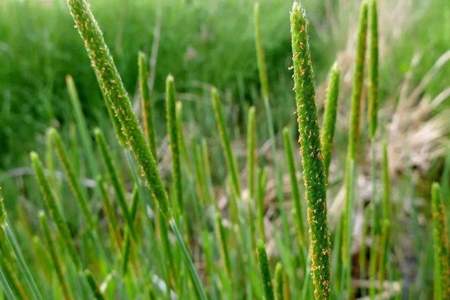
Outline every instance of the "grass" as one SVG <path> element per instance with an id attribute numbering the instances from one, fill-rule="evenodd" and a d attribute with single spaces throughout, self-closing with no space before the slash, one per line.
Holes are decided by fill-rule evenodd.
<path id="1" fill-rule="evenodd" d="M 450 169 L 448 160 L 432 179 L 442 181 L 423 196 L 418 191 L 413 167 L 405 167 L 400 175 L 391 171 L 396 158 L 388 142 L 390 121 L 381 122 L 383 98 L 382 61 L 377 62 L 376 0 L 362 3 L 351 103 L 345 102 L 345 77 L 339 62 L 330 71 L 324 113 L 318 106 L 321 97 L 314 78 L 314 43 L 308 42 L 317 32 L 303 10 L 315 7 L 295 3 L 290 12 L 292 46 L 286 45 L 294 68 L 278 79 L 294 77 L 288 83 L 295 88 L 279 94 L 269 53 L 266 41 L 272 36 L 263 30 L 268 10 L 266 1 L 255 8 L 248 4 L 242 6 L 250 20 L 253 7 L 256 21 L 249 34 L 253 55 L 246 58 L 244 51 L 238 61 L 260 71 L 254 83 L 240 80 L 235 91 L 255 94 L 250 98 L 243 96 L 237 110 L 232 103 L 239 97 L 232 93 L 233 83 L 219 80 L 212 74 L 208 82 L 215 82 L 216 88 L 207 84 L 194 105 L 184 91 L 192 83 L 174 67 L 174 75 L 155 77 L 166 78 L 164 98 L 152 91 L 152 63 L 143 54 L 129 62 L 108 47 L 111 41 L 104 37 L 96 20 L 85 0 L 68 0 L 69 7 L 100 87 L 103 103 L 89 104 L 81 100 L 85 86 L 75 78 L 65 77 L 69 94 L 67 116 L 74 124 L 48 131 L 44 148 L 30 154 L 33 173 L 4 179 L 6 204 L 0 206 L 0 287 L 6 299 L 36 299 L 137 299 L 334 299 L 385 296 L 391 298 L 446 299 L 448 242 L 448 199 L 449 183 L 444 180 Z M 109 118 L 92 119 L 86 114 L 107 107 Z M 121 79 L 128 78 L 123 68 L 130 68 L 138 79 L 137 87 Z M 287 122 L 275 117 L 280 102 L 289 113 Z M 341 127 L 343 111 L 350 111 L 348 129 Z M 367 96 L 371 104 L 369 114 L 363 108 Z M 366 161 L 362 154 L 367 148 L 372 157 Z M 166 11 L 164 22 L 176 19 Z M 141 103 L 141 111 L 135 111 L 133 103 Z M 288 95 L 283 102 L 276 100 L 279 95 Z M 131 96 L 134 88 L 139 91 L 135 100 Z M 365 56 L 366 41 L 369 57 L 367 66 Z M 287 7 L 284 22 L 289 23 Z M 170 3 L 185 8 L 185 3 Z M 165 69 L 158 64 L 157 73 Z M 73 43 L 82 44 L 79 37 Z"/>

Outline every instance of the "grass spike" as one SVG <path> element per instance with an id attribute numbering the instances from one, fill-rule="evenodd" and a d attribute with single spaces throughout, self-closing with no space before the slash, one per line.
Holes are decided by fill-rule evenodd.
<path id="1" fill-rule="evenodd" d="M 316 108 L 314 100 L 315 95 L 312 65 L 308 37 L 308 24 L 303 10 L 298 2 L 294 2 L 290 15 L 294 74 L 294 86 L 297 108 L 297 115 L 299 135 L 299 142 L 301 151 L 304 175 L 305 195 L 308 205 L 308 220 L 310 237 L 311 257 L 311 269 L 313 281 L 314 295 L 315 300 L 328 299 L 330 287 L 330 271 L 329 267 L 330 243 L 327 222 L 326 190 L 324 166 L 322 157 L 319 131 Z"/>
<path id="2" fill-rule="evenodd" d="M 281 263 L 277 263 L 275 269 L 274 282 L 275 296 L 275 300 L 283 300 L 284 298 L 284 272 Z"/>
<path id="3" fill-rule="evenodd" d="M 331 159 L 332 148 L 336 122 L 337 108 L 339 93 L 340 72 L 337 66 L 336 62 L 332 67 L 330 72 L 329 77 L 325 107 L 322 129 L 321 134 L 321 141 L 323 156 L 326 177 L 328 178 L 329 170 Z"/>
<path id="4" fill-rule="evenodd" d="M 369 75 L 368 98 L 368 107 L 369 129 L 369 134 L 371 139 L 374 139 L 376 133 L 378 120 L 377 114 L 378 112 L 378 87 L 379 57 L 378 34 L 378 23 L 377 0 L 371 0 L 369 6 L 369 28 L 370 32 L 369 37 Z"/>
<path id="5" fill-rule="evenodd" d="M 169 213 L 167 193 L 162 182 L 156 162 L 146 142 L 143 134 L 139 127 L 136 117 L 133 112 L 130 100 L 109 50 L 104 40 L 103 35 L 92 13 L 86 0 L 67 0 L 69 8 L 77 29 L 83 41 L 101 89 L 106 101 L 106 106 L 110 106 L 113 113 L 119 121 L 123 133 L 126 139 L 127 144 L 134 155 L 150 189 L 160 208 L 165 215 Z"/>
<path id="6" fill-rule="evenodd" d="M 153 121 L 153 109 L 149 92 L 148 81 L 148 67 L 147 58 L 143 52 L 139 52 L 138 57 L 139 82 L 140 98 L 141 114 L 144 133 L 147 138 L 153 157 L 157 158 L 157 151 L 155 135 Z"/>
<path id="7" fill-rule="evenodd" d="M 211 91 L 212 99 L 212 103 L 217 126 L 219 133 L 228 171 L 230 173 L 232 186 L 234 192 L 237 196 L 241 196 L 241 190 L 238 172 L 237 168 L 237 164 L 232 150 L 229 136 L 226 128 L 224 119 L 222 106 L 217 89 L 213 88 Z"/>
<path id="8" fill-rule="evenodd" d="M 167 129 L 169 138 L 171 155 L 172 155 L 172 171 L 174 191 L 176 204 L 178 207 L 179 214 L 183 212 L 183 205 L 182 182 L 181 166 L 180 155 L 180 138 L 178 135 L 176 116 L 176 104 L 175 85 L 173 76 L 169 75 L 166 79 L 166 97 L 165 101 L 166 107 L 166 115 Z"/>
<path id="9" fill-rule="evenodd" d="M 41 160 L 35 152 L 31 152 L 30 156 L 32 164 L 32 166 L 42 193 L 46 210 L 50 215 L 53 219 L 64 243 L 73 261 L 77 267 L 80 267 L 82 264 L 78 254 L 71 239 L 70 231 L 66 222 L 57 204 L 58 202 L 55 196 L 45 175 L 43 166 Z"/>
<path id="10" fill-rule="evenodd" d="M 351 159 L 355 161 L 359 141 L 360 121 L 360 110 L 364 76 L 364 70 L 366 47 L 367 25 L 367 19 L 368 11 L 367 2 L 364 1 L 361 6 L 359 20 L 359 25 L 357 39 L 357 44 L 355 61 L 351 99 L 351 105 L 348 148 L 348 153 Z"/>
<path id="11" fill-rule="evenodd" d="M 250 198 L 251 199 L 255 199 L 256 183 L 256 154 L 257 156 L 256 149 L 256 127 L 255 112 L 255 108 L 251 107 L 248 112 L 247 129 L 247 182 Z"/>

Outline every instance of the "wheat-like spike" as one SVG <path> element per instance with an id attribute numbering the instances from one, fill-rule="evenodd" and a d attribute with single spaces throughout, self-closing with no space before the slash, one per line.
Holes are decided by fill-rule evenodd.
<path id="1" fill-rule="evenodd" d="M 99 85 L 105 97 L 106 105 L 110 107 L 114 115 L 118 119 L 127 143 L 135 157 L 139 165 L 148 185 L 162 212 L 167 215 L 169 213 L 167 193 L 162 182 L 156 162 L 146 142 L 143 134 L 139 127 L 136 117 L 133 112 L 130 100 L 109 50 L 104 40 L 103 35 L 86 1 L 84 0 L 67 0 L 73 19 L 83 41 L 94 70 L 96 74 Z"/>
<path id="2" fill-rule="evenodd" d="M 353 80 L 351 100 L 351 105 L 348 148 L 348 154 L 351 159 L 355 160 L 359 141 L 360 123 L 360 114 L 361 100 L 363 85 L 366 47 L 367 25 L 367 18 L 368 12 L 367 3 L 364 1 L 361 6 L 360 12 L 358 34 L 355 62 L 355 65 L 353 75 Z"/>
<path id="3" fill-rule="evenodd" d="M 308 25 L 305 15 L 298 2 L 294 2 L 290 16 L 294 73 L 294 86 L 297 108 L 297 115 L 299 135 L 299 142 L 301 150 L 304 176 L 305 194 L 308 205 L 308 220 L 310 236 L 311 258 L 311 269 L 313 281 L 314 295 L 315 300 L 328 299 L 330 287 L 330 272 L 329 268 L 330 242 L 327 221 L 326 188 L 324 166 L 321 150 L 320 137 L 315 101 L 315 95 L 312 65 L 308 39 Z"/>
<path id="4" fill-rule="evenodd" d="M 368 98 L 368 108 L 369 130 L 370 139 L 374 139 L 376 133 L 378 120 L 378 85 L 379 57 L 378 34 L 378 23 L 377 0 L 371 0 L 369 8 L 369 27 L 370 31 L 369 38 L 369 75 Z"/>
<path id="5" fill-rule="evenodd" d="M 148 81 L 148 67 L 147 58 L 143 52 L 139 52 L 138 59 L 139 79 L 140 101 L 142 122 L 145 136 L 146 136 L 151 150 L 153 155 L 153 157 L 157 158 L 156 142 L 153 121 L 153 109 L 149 92 Z"/>
<path id="6" fill-rule="evenodd" d="M 182 214 L 183 204 L 182 183 L 181 172 L 180 149 L 180 139 L 178 135 L 179 131 L 177 130 L 176 113 L 176 104 L 175 85 L 173 76 L 169 75 L 166 80 L 166 98 L 165 102 L 166 106 L 166 118 L 168 135 L 169 137 L 170 149 L 172 157 L 172 170 L 173 182 L 176 205 L 178 205 L 178 211 Z"/>
<path id="7" fill-rule="evenodd" d="M 321 141 L 324 164 L 326 177 L 328 178 L 329 168 L 331 160 L 331 155 L 336 122 L 337 108 L 339 93 L 340 72 L 338 68 L 336 62 L 331 69 L 329 76 L 329 80 L 328 84 L 323 123 L 321 131 Z"/>
<path id="8" fill-rule="evenodd" d="M 248 112 L 247 129 L 247 184 L 249 192 L 250 199 L 253 201 L 255 199 L 256 183 L 256 154 L 257 156 L 256 147 L 256 127 L 255 112 L 255 108 L 251 107 Z"/>

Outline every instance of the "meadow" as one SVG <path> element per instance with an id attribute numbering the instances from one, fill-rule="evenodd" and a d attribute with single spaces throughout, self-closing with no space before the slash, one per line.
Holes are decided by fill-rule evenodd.
<path id="1" fill-rule="evenodd" d="M 449 205 L 450 193 L 449 10 L 446 1 L 323 1 L 181 1 L 96 1 L 78 0 L 56 1 L 10 1 L 0 4 L 1 48 L 0 92 L 2 97 L 0 168 L 0 288 L 4 299 L 450 299 Z"/>

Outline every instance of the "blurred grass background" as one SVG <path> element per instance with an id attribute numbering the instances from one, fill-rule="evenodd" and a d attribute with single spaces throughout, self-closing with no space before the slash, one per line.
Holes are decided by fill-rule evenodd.
<path id="1" fill-rule="evenodd" d="M 247 105 L 258 100 L 258 79 L 254 46 L 252 11 L 253 1 L 217 0 L 213 1 L 157 0 L 96 0 L 90 2 L 104 32 L 128 91 L 133 95 L 136 91 L 137 69 L 137 54 L 140 49 L 150 55 L 156 26 L 160 22 L 160 38 L 153 97 L 160 115 L 162 111 L 163 85 L 165 76 L 171 72 L 177 80 L 183 100 L 200 101 L 205 86 L 214 85 L 226 92 L 236 118 L 242 118 L 242 112 Z M 74 76 L 88 121 L 101 122 L 105 115 L 96 81 L 76 32 L 64 1 L 19 0 L 3 0 L 0 4 L 0 165 L 2 169 L 22 164 L 24 155 L 44 142 L 42 136 L 48 126 L 67 126 L 71 115 L 64 79 L 67 74 Z M 405 1 L 414 7 L 409 27 L 397 37 L 388 57 L 381 61 L 381 86 L 385 95 L 397 88 L 415 53 L 423 53 L 423 58 L 412 81 L 418 82 L 440 54 L 446 51 L 450 44 L 450 3 L 445 0 Z M 264 0 L 262 4 L 262 26 L 271 86 L 275 124 L 279 129 L 291 116 L 292 102 L 289 60 L 290 51 L 288 17 L 290 1 Z M 348 1 L 318 1 L 306 0 L 305 5 L 312 23 L 311 39 L 317 82 L 322 82 L 333 58 L 345 46 L 352 23 L 348 20 L 350 13 L 342 10 L 339 3 Z M 446 68 L 443 74 L 426 88 L 433 95 L 447 87 L 450 70 Z M 330 10 L 341 19 L 338 31 L 329 20 Z M 381 32 L 396 29 L 384 27 L 380 24 Z"/>

